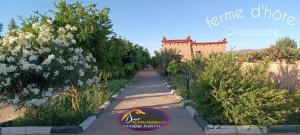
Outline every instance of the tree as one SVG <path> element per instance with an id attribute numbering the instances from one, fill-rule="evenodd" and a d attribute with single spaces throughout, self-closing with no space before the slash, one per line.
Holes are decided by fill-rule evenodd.
<path id="1" fill-rule="evenodd" d="M 78 29 L 77 34 L 75 34 L 75 38 L 77 41 L 77 45 L 90 52 L 95 56 L 99 68 L 102 69 L 108 66 L 105 54 L 109 53 L 105 48 L 105 44 L 107 41 L 109 36 L 112 32 L 112 26 L 111 22 L 109 18 L 109 8 L 100 9 L 102 10 L 97 9 L 96 4 L 90 4 L 85 7 L 79 1 L 73 4 L 69 4 L 64 0 L 63 0 L 58 3 L 53 3 L 57 11 L 52 11 L 55 17 L 54 24 L 58 27 L 63 26 L 69 24 L 77 27 Z"/>
<path id="2" fill-rule="evenodd" d="M 0 36 L 1 38 L 1 33 L 3 28 L 3 24 L 1 22 L 0 25 Z"/>
<path id="3" fill-rule="evenodd" d="M 13 18 L 9 21 L 11 22 L 8 24 L 8 30 L 10 31 L 14 29 L 18 29 L 18 27 L 14 19 Z"/>
<path id="4" fill-rule="evenodd" d="M 279 46 L 281 48 L 297 48 L 297 44 L 295 40 L 290 38 L 291 37 L 283 37 L 285 38 L 280 38 L 278 41 L 277 39 L 276 46 Z"/>
<path id="5" fill-rule="evenodd" d="M 290 61 L 292 61 L 296 56 L 297 58 L 297 44 L 295 40 L 288 37 L 283 37 L 285 38 L 280 38 L 280 39 L 276 41 L 276 44 L 271 46 L 271 47 L 266 49 L 259 54 L 262 54 L 262 58 L 270 57 L 271 58 L 276 61 L 276 60 L 280 60 L 284 59 Z"/>
<path id="6" fill-rule="evenodd" d="M 180 56 L 178 51 L 177 50 L 163 49 L 161 50 L 159 51 L 161 52 L 155 51 L 155 53 L 154 51 L 155 55 L 152 59 L 152 66 L 157 67 L 159 67 L 161 73 L 166 74 L 167 72 L 167 67 L 172 60 L 175 60 L 179 62 L 181 60 L 181 56 Z"/>
<path id="7" fill-rule="evenodd" d="M 181 67 L 181 65 L 180 64 L 175 61 L 177 60 L 173 60 L 168 64 L 167 69 L 167 71 L 172 75 L 174 75 L 178 73 L 182 70 Z"/>
<path id="8" fill-rule="evenodd" d="M 107 41 L 105 46 L 106 52 L 105 58 L 108 65 L 110 65 L 105 68 L 105 71 L 112 73 L 112 77 L 115 78 L 122 77 L 120 78 L 129 77 L 135 74 L 137 70 L 138 70 L 144 67 L 148 64 L 150 60 L 149 61 L 150 58 L 148 50 L 125 39 L 121 37 L 116 37 L 118 36 L 114 35 Z"/>

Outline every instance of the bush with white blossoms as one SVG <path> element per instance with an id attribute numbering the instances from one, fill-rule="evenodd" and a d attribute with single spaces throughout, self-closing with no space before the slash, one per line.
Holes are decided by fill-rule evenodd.
<path id="1" fill-rule="evenodd" d="M 95 64 L 96 60 L 91 53 L 82 51 L 83 49 L 75 46 L 76 42 L 73 34 L 77 29 L 76 27 L 69 25 L 55 29 L 52 25 L 51 19 L 46 21 L 32 24 L 32 32 L 28 32 L 20 30 L 13 30 L 0 39 L 0 100 L 18 106 L 39 106 L 46 102 L 51 97 L 56 94 L 67 90 L 71 85 L 79 88 L 85 85 L 99 84 L 99 78 L 95 76 L 98 72 Z"/>

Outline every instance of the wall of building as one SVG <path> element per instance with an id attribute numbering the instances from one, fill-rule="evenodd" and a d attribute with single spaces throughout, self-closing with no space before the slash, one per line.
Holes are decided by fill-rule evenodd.
<path id="1" fill-rule="evenodd" d="M 227 41 L 225 37 L 222 41 L 212 42 L 200 42 L 192 41 L 191 37 L 189 35 L 186 39 L 174 40 L 167 40 L 166 36 L 165 38 L 164 36 L 162 42 L 162 47 L 167 49 L 171 49 L 176 50 L 183 56 L 182 59 L 184 61 L 188 60 L 192 60 L 194 58 L 198 57 L 198 53 L 196 52 L 200 52 L 201 55 L 199 56 L 204 57 L 208 57 L 209 55 L 210 54 L 216 52 L 225 52 L 226 48 Z"/>
<path id="2" fill-rule="evenodd" d="M 169 49 L 173 49 L 178 51 L 180 55 L 184 56 L 182 58 L 182 60 L 188 60 L 192 59 L 191 48 L 191 42 L 178 43 L 174 43 L 174 42 L 172 43 L 163 43 L 163 48 Z"/>
<path id="3" fill-rule="evenodd" d="M 300 61 L 298 61 L 294 63 L 296 64 L 287 64 L 284 62 L 274 62 L 270 63 L 268 71 L 269 79 L 277 88 L 286 89 L 293 91 L 300 88 Z M 243 62 L 243 66 L 256 64 L 254 63 L 249 63 L 245 62 L 244 64 Z"/>
<path id="4" fill-rule="evenodd" d="M 204 57 L 208 57 L 209 55 L 210 54 L 216 52 L 225 52 L 226 46 L 226 44 L 196 44 L 194 45 L 193 46 L 193 50 L 195 55 L 197 51 L 201 51 L 202 56 Z"/>

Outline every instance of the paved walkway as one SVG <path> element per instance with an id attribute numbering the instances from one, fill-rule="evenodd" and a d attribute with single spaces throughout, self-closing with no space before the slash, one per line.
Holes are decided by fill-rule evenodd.
<path id="1" fill-rule="evenodd" d="M 0 123 L 8 121 L 14 119 L 23 113 L 23 111 L 21 110 L 17 111 L 11 106 L 6 104 L 0 103 Z"/>
<path id="2" fill-rule="evenodd" d="M 190 115 L 183 107 L 181 103 L 180 104 L 174 95 L 170 93 L 170 92 L 160 79 L 158 74 L 153 71 L 140 71 L 137 75 L 132 84 L 127 87 L 117 100 L 115 100 L 111 106 L 101 114 L 83 134 L 90 135 L 185 135 L 200 135 L 205 133 L 202 130 L 193 119 Z M 119 113 L 127 109 L 135 107 L 151 107 L 162 110 L 168 114 L 170 118 L 168 126 L 156 130 L 148 131 L 136 131 L 123 128 L 119 125 L 118 120 Z"/>

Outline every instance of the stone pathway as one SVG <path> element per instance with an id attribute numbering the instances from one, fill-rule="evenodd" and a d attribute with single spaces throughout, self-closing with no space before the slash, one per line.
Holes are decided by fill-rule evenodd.
<path id="1" fill-rule="evenodd" d="M 22 110 L 16 111 L 15 110 L 12 106 L 6 104 L 0 103 L 0 123 L 8 121 L 14 119 L 19 116 L 23 114 L 23 111 Z"/>
<path id="2" fill-rule="evenodd" d="M 110 107 L 101 114 L 83 134 L 90 135 L 184 135 L 182 134 L 191 135 L 200 135 L 205 133 L 202 130 L 193 119 L 188 112 L 184 109 L 182 104 L 176 99 L 175 95 L 171 94 L 167 87 L 163 83 L 160 79 L 158 74 L 153 71 L 140 71 L 137 75 L 132 84 L 127 87 L 123 93 L 113 103 Z M 135 107 L 152 107 L 161 110 L 165 112 L 169 115 L 169 122 L 168 126 L 155 130 L 147 131 L 137 131 L 126 129 L 120 126 L 118 119 L 119 113 L 130 108 L 134 108 Z"/>

